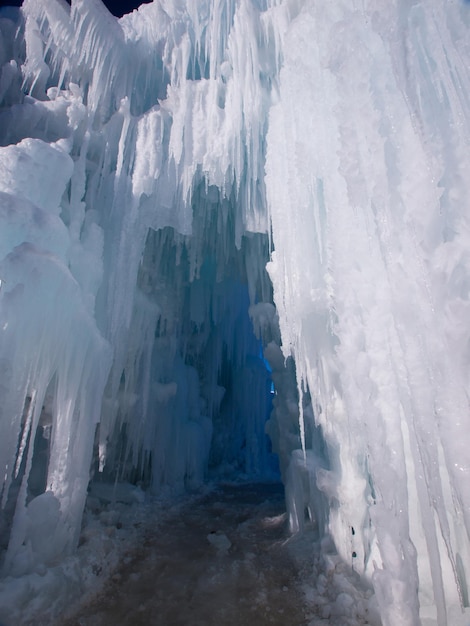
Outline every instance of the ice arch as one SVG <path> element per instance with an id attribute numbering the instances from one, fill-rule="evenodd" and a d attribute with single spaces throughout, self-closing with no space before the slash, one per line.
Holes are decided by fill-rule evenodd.
<path id="1" fill-rule="evenodd" d="M 263 393 L 259 406 L 248 408 L 250 390 L 267 382 L 259 352 L 261 342 L 278 387 L 277 405 L 267 428 L 280 459 L 293 529 L 301 529 L 305 509 L 316 519 L 320 533 L 331 536 L 339 555 L 370 582 L 377 596 L 384 624 L 459 624 L 468 601 L 470 506 L 468 451 L 468 247 L 469 91 L 468 4 L 454 0 L 425 3 L 343 1 L 327 7 L 309 0 L 176 2 L 156 1 L 117 21 L 98 0 L 26 0 L 22 10 L 1 12 L 0 137 L 1 420 L 0 461 L 2 472 L 4 570 L 20 575 L 75 548 L 91 465 L 111 476 L 137 477 L 153 489 L 164 483 L 194 485 L 203 478 L 212 439 L 212 463 L 238 463 L 251 473 L 265 469 Z M 54 548 L 44 548 L 44 532 L 55 535 Z"/>

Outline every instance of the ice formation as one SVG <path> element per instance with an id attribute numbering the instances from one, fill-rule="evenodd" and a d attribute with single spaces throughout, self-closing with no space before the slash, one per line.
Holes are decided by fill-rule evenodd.
<path id="1" fill-rule="evenodd" d="M 260 475 L 271 469 L 265 429 L 279 458 L 292 530 L 302 530 L 306 514 L 343 560 L 373 585 L 384 625 L 463 624 L 470 572 L 469 273 L 470 4 L 460 1 L 345 0 L 332 3 L 298 0 L 157 0 L 118 20 L 97 0 L 25 0 L 23 8 L 0 11 L 0 465 L 2 473 L 0 532 L 3 575 L 20 576 L 52 564 L 76 547 L 91 469 L 109 480 L 127 480 L 157 491 L 164 486 L 193 488 L 203 481 L 208 467 Z M 271 418 L 265 423 L 271 407 L 270 378 L 276 389 Z"/>

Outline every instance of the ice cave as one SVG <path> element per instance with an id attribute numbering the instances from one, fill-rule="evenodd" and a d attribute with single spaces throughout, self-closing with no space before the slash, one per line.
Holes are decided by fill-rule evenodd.
<path id="1" fill-rule="evenodd" d="M 152 0 L 118 19 L 98 0 L 24 0 L 22 7 L 0 7 L 0 605 L 1 625 L 56 623 L 75 588 L 86 585 L 82 556 L 92 500 L 101 489 L 124 490 L 136 509 L 152 499 L 193 493 L 223 478 L 235 481 L 283 481 L 290 534 L 308 537 L 303 553 L 317 569 L 298 584 L 307 599 L 321 595 L 322 572 L 348 571 L 368 592 L 377 612 L 353 618 L 354 592 L 341 591 L 344 612 L 311 613 L 302 625 L 467 626 L 470 622 L 470 34 L 470 4 L 462 0 Z"/>

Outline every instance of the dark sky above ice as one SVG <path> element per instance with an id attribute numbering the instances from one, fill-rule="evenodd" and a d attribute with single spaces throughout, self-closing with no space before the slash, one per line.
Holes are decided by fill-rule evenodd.
<path id="1" fill-rule="evenodd" d="M 147 3 L 152 0 L 104 0 L 104 3 L 113 14 L 119 17 L 126 13 L 130 12 L 142 4 Z M 0 0 L 0 6 L 21 6 L 23 0 Z"/>
<path id="2" fill-rule="evenodd" d="M 143 3 L 147 3 L 152 0 L 147 0 L 144 2 L 141 0 L 104 0 L 104 3 L 113 14 L 119 17 L 125 14 L 130 12 L 135 9 Z"/>

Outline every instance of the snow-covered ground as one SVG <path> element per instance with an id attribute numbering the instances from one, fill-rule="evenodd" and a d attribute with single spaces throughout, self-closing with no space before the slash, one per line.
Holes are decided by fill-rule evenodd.
<path id="1" fill-rule="evenodd" d="M 88 499 L 78 553 L 62 564 L 26 577 L 5 579 L 0 585 L 0 618 L 5 626 L 73 626 L 140 625 L 184 626 L 277 624 L 290 626 L 332 624 L 336 626 L 380 625 L 372 590 L 364 588 L 350 566 L 323 546 L 322 557 L 315 527 L 308 524 L 302 534 L 289 534 L 282 485 L 275 483 L 225 483 L 209 486 L 196 494 L 164 497 L 145 501 L 140 490 L 127 484 L 116 487 L 95 484 Z"/>
<path id="2" fill-rule="evenodd" d="M 321 557 L 314 526 L 308 526 L 302 534 L 289 535 L 282 485 L 274 483 L 225 483 L 198 495 L 175 502 L 168 509 L 157 503 L 148 505 L 144 523 L 133 522 L 133 542 L 125 550 L 111 576 L 91 602 L 83 602 L 67 626 L 95 626 L 113 623 L 125 624 L 218 625 L 284 624 L 316 626 L 320 624 L 335 624 L 339 626 L 376 625 L 380 623 L 372 592 L 362 587 L 350 564 L 343 563 L 335 554 Z M 119 510 L 112 506 L 108 512 L 102 512 L 99 517 L 106 526 L 106 533 L 114 537 L 119 534 Z M 152 505 L 159 507 L 154 513 L 151 509 Z"/>

